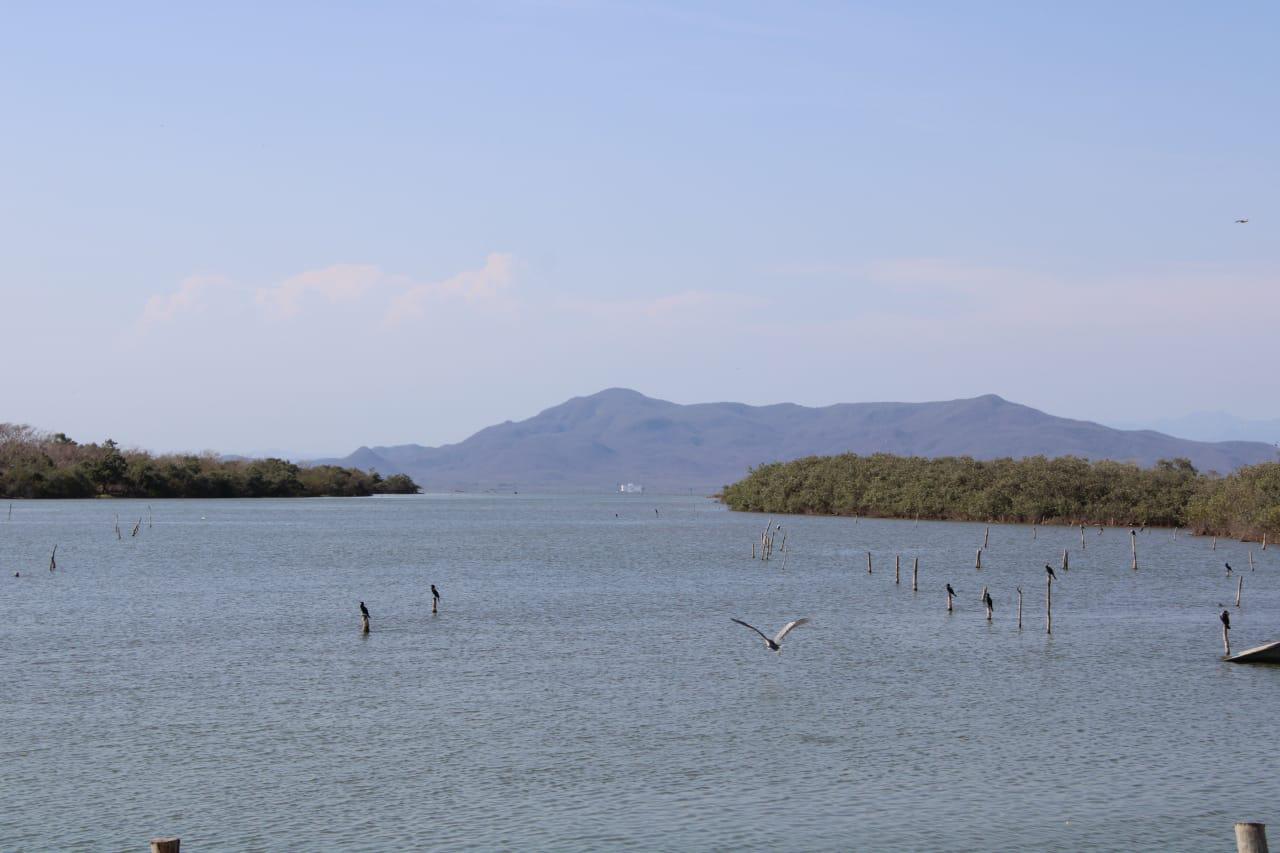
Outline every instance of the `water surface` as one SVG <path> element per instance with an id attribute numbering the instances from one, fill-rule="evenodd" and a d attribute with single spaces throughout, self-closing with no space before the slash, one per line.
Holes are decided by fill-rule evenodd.
<path id="1" fill-rule="evenodd" d="M 1232 610 L 1236 649 L 1280 637 L 1280 554 L 1255 551 L 1256 572 L 1248 572 L 1247 545 L 1147 531 L 1138 536 L 1141 570 L 1130 571 L 1127 530 L 1089 531 L 1083 552 L 1076 529 L 992 526 L 981 572 L 972 567 L 983 525 L 782 517 L 789 555 L 764 564 L 749 557 L 764 521 L 697 498 L 455 495 L 276 501 L 151 501 L 154 523 L 129 536 L 147 504 L 129 501 L 15 502 L 11 521 L 0 518 L 0 793 L 0 850 L 140 850 L 153 834 L 177 834 L 191 850 L 581 849 L 1230 850 L 1234 820 L 1280 821 L 1273 746 L 1280 736 L 1280 669 L 1222 664 L 1218 605 Z M 729 616 L 773 629 L 801 614 L 813 618 L 774 655 Z M 1054 588 L 1054 635 L 1044 635 L 1044 562 L 1058 566 L 1065 547 L 1072 567 Z M 1237 610 L 1223 561 L 1244 572 L 1244 605 Z M 988 625 L 977 597 L 985 584 L 995 597 L 995 620 Z M 371 609 L 373 633 L 358 634 L 358 600 Z M 1024 629 L 1015 626 L 1016 585 L 1024 589 Z M 944 582 L 960 592 L 955 613 L 945 612 Z M 440 615 L 430 614 L 430 583 L 444 594 Z M 920 592 L 910 591 L 911 559 L 920 557 Z M 57 542 L 59 571 L 47 571 L 48 549 Z M 902 584 L 893 584 L 894 555 L 902 554 Z"/>

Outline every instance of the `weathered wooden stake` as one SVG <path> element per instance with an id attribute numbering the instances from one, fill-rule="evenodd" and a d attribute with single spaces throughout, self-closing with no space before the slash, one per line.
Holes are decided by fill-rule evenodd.
<path id="1" fill-rule="evenodd" d="M 870 574 L 872 573 L 872 559 L 871 552 L 868 551 L 866 557 L 867 555 L 867 573 Z"/>
<path id="2" fill-rule="evenodd" d="M 165 838 L 154 838 L 150 840 L 150 853 L 180 853 L 180 838 L 176 837 L 167 837 Z"/>
<path id="3" fill-rule="evenodd" d="M 1235 606 L 1240 608 L 1241 602 L 1241 596 L 1242 590 L 1243 576 L 1239 574 L 1238 579 L 1237 593 L 1235 600 Z"/>
<path id="4" fill-rule="evenodd" d="M 361 633 L 366 634 L 370 633 L 370 621 L 368 616 L 362 615 L 361 618 Z M 434 604 L 433 607 L 434 610 Z"/>
<path id="5" fill-rule="evenodd" d="M 984 529 L 984 540 L 983 547 L 984 549 L 988 547 L 989 537 L 989 526 Z"/>
<path id="6" fill-rule="evenodd" d="M 1052 635 L 1052 618 L 1051 599 L 1052 579 L 1046 575 L 1046 634 Z"/>
<path id="7" fill-rule="evenodd" d="M 1224 646 L 1224 654 L 1229 657 L 1231 653 L 1229 639 L 1229 630 L 1224 623 L 1222 630 L 1222 634 Z"/>
<path id="8" fill-rule="evenodd" d="M 55 571 L 57 567 L 56 560 L 56 555 L 57 545 L 56 543 L 51 554 L 49 565 L 49 571 L 51 572 Z"/>
<path id="9" fill-rule="evenodd" d="M 981 595 L 981 600 L 985 608 L 987 621 L 992 621 L 992 608 L 988 594 L 987 587 L 984 585 Z"/>
<path id="10" fill-rule="evenodd" d="M 948 583 L 947 590 L 947 611 L 950 612 L 953 610 L 953 597 L 951 589 Z"/>
<path id="11" fill-rule="evenodd" d="M 756 543 L 752 542 L 752 560 L 756 559 Z"/>
<path id="12" fill-rule="evenodd" d="M 1020 631 L 1022 628 L 1022 613 L 1023 595 L 1020 585 L 1017 589 L 1018 598 L 1017 613 L 1017 626 Z"/>
<path id="13" fill-rule="evenodd" d="M 1249 549 L 1248 555 L 1250 570 L 1254 572 L 1254 566 L 1253 549 Z"/>
<path id="14" fill-rule="evenodd" d="M 1037 528 L 1033 523 L 1033 540 L 1034 542 L 1037 538 Z"/>
<path id="15" fill-rule="evenodd" d="M 1265 824 L 1254 822 L 1238 822 L 1234 825 L 1237 847 L 1237 853 L 1268 853 L 1268 848 L 1265 830 Z"/>
<path id="16" fill-rule="evenodd" d="M 982 553 L 982 549 L 980 547 L 976 552 L 975 568 L 980 570 L 982 567 L 981 557 Z"/>
<path id="17" fill-rule="evenodd" d="M 1136 552 L 1136 533 L 1131 531 L 1132 564 L 1131 568 L 1134 570 L 1138 570 L 1138 560 Z"/>
<path id="18" fill-rule="evenodd" d="M 919 557 L 917 556 L 913 560 L 912 581 L 912 589 L 913 593 L 918 591 L 918 575 Z"/>
<path id="19" fill-rule="evenodd" d="M 1065 571 L 1069 570 L 1069 562 L 1068 551 L 1064 549 L 1062 557 L 1062 561 L 1061 568 Z"/>
<path id="20" fill-rule="evenodd" d="M 1216 552 L 1216 545 L 1217 537 L 1218 536 L 1214 535 L 1212 545 L 1212 550 Z"/>
<path id="21" fill-rule="evenodd" d="M 1261 550 L 1265 551 L 1267 548 L 1267 534 L 1264 532 L 1262 539 L 1262 546 Z"/>
<path id="22" fill-rule="evenodd" d="M 900 584 L 900 555 L 895 555 L 895 585 Z"/>

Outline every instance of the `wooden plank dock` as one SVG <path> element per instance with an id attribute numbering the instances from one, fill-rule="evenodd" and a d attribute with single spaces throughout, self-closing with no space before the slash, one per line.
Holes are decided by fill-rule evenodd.
<path id="1" fill-rule="evenodd" d="M 1226 657 L 1223 659 L 1229 662 L 1240 663 L 1257 663 L 1280 664 L 1280 640 L 1248 649 Z"/>

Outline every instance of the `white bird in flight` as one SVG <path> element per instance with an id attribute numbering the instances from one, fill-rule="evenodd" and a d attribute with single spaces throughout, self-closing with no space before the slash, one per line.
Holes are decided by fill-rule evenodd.
<path id="1" fill-rule="evenodd" d="M 775 652 L 779 652 L 781 648 L 780 643 L 794 629 L 809 622 L 808 618 L 801 618 L 790 622 L 783 626 L 772 639 L 757 628 L 742 620 L 735 618 L 731 618 L 732 621 L 753 631 L 763 638 L 766 647 Z"/>

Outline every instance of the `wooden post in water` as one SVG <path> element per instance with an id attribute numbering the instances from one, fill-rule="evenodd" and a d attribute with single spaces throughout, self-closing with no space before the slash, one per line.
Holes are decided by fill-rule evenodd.
<path id="1" fill-rule="evenodd" d="M 1254 564 L 1253 551 L 1251 548 L 1248 553 L 1249 565 L 1251 571 L 1254 571 Z"/>
<path id="2" fill-rule="evenodd" d="M 1062 563 L 1061 568 L 1065 571 L 1069 570 L 1069 562 L 1068 553 L 1067 549 L 1064 549 L 1062 557 Z"/>
<path id="3" fill-rule="evenodd" d="M 895 555 L 895 585 L 900 584 L 900 555 Z"/>
<path id="4" fill-rule="evenodd" d="M 870 574 L 872 573 L 872 559 L 871 552 L 867 551 L 867 573 Z"/>
<path id="5" fill-rule="evenodd" d="M 754 541 L 752 544 L 752 560 L 756 559 L 756 544 Z"/>
<path id="6" fill-rule="evenodd" d="M 1034 542 L 1037 538 L 1037 529 L 1036 525 L 1033 524 L 1033 540 Z"/>
<path id="7" fill-rule="evenodd" d="M 1237 822 L 1234 826 L 1237 846 L 1237 853 L 1268 853 L 1268 847 L 1266 839 L 1265 824 L 1254 822 Z"/>
<path id="8" fill-rule="evenodd" d="M 150 853 L 180 853 L 180 838 L 176 837 L 165 837 L 163 838 L 154 838 L 150 840 Z"/>
<path id="9" fill-rule="evenodd" d="M 1131 567 L 1134 571 L 1138 569 L 1138 560 L 1136 552 L 1136 532 L 1131 530 L 1132 565 Z"/>
<path id="10" fill-rule="evenodd" d="M 988 593 L 987 587 L 985 585 L 982 590 L 981 597 L 982 602 L 985 608 L 987 621 L 991 622 L 993 613 L 991 602 Z"/>
<path id="11" fill-rule="evenodd" d="M 918 575 L 919 557 L 917 556 L 913 560 L 912 581 L 912 589 L 913 593 L 918 591 Z"/>
<path id="12" fill-rule="evenodd" d="M 1046 575 L 1046 634 L 1051 635 L 1052 631 L 1052 619 L 1051 598 L 1052 578 Z"/>
<path id="13" fill-rule="evenodd" d="M 1017 589 L 1018 600 L 1017 611 L 1017 626 L 1020 631 L 1022 628 L 1022 615 L 1023 595 L 1020 585 Z"/>
<path id="14" fill-rule="evenodd" d="M 947 598 L 946 596 L 947 604 L 947 611 L 952 613 L 953 609 L 953 597 L 951 588 L 949 584 L 947 584 Z"/>
<path id="15" fill-rule="evenodd" d="M 1212 546 L 1212 550 L 1216 552 L 1216 545 L 1217 537 L 1215 534 L 1213 537 Z"/>
<path id="16" fill-rule="evenodd" d="M 985 550 L 988 546 L 989 540 L 989 526 L 984 529 L 984 538 L 983 547 Z"/>
<path id="17" fill-rule="evenodd" d="M 1267 534 L 1264 532 L 1262 539 L 1262 546 L 1261 550 L 1265 551 L 1267 548 Z"/>
<path id="18" fill-rule="evenodd" d="M 49 565 L 49 571 L 51 572 L 55 571 L 57 567 L 56 560 L 56 555 L 57 545 L 56 543 L 51 553 Z"/>
<path id="19" fill-rule="evenodd" d="M 975 568 L 980 570 L 982 567 L 981 559 L 982 549 L 978 548 L 976 553 Z"/>
<path id="20" fill-rule="evenodd" d="M 1229 639 L 1229 629 L 1224 621 L 1222 631 L 1222 635 L 1224 646 L 1224 655 L 1229 657 L 1231 653 Z"/>
<path id="21" fill-rule="evenodd" d="M 1235 606 L 1240 608 L 1241 604 L 1241 600 L 1243 577 L 1242 575 L 1238 575 L 1238 581 L 1237 592 L 1235 600 Z"/>

